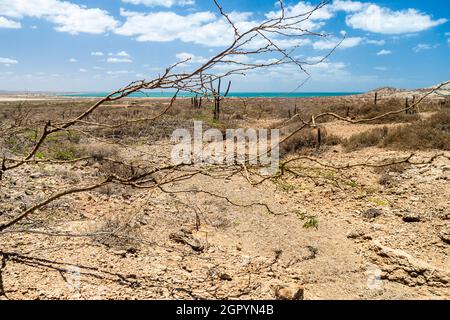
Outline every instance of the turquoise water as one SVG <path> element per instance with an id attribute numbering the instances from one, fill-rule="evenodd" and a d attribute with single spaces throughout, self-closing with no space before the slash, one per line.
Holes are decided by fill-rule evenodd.
<path id="1" fill-rule="evenodd" d="M 331 97 L 352 95 L 356 94 L 360 94 L 362 92 L 292 92 L 288 93 L 282 92 L 231 92 L 227 97 L 242 98 L 300 98 L 323 97 Z M 143 98 L 147 97 L 154 98 L 169 98 L 173 96 L 173 93 L 167 92 L 150 92 L 146 93 L 135 93 L 130 95 L 129 97 L 136 98 Z M 62 96 L 71 97 L 83 97 L 88 98 L 105 97 L 110 93 L 102 92 L 94 92 L 92 93 L 81 93 L 65 94 Z M 191 97 L 195 95 L 188 93 L 179 93 L 177 97 Z"/>

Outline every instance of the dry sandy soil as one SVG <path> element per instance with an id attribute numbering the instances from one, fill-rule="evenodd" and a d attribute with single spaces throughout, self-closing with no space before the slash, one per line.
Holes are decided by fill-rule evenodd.
<path id="1" fill-rule="evenodd" d="M 0 233 L 0 250 L 5 258 L 0 277 L 5 299 L 275 299 L 280 287 L 304 288 L 304 299 L 450 299 L 450 220 L 450 161 L 438 157 L 434 162 L 383 173 L 388 182 L 380 184 L 380 172 L 372 168 L 358 167 L 335 174 L 320 171 L 314 178 L 287 178 L 252 186 L 244 174 L 220 179 L 204 176 L 198 176 L 168 185 L 165 192 L 158 190 L 140 190 L 115 186 L 61 198 L 28 218 L 18 229 L 33 229 L 35 233 Z M 96 176 L 98 165 L 86 161 L 70 165 L 44 164 L 23 167 L 6 173 L 1 181 L 0 198 L 1 206 L 0 219 L 9 217 L 58 190 L 69 187 Z M 340 165 L 370 161 L 374 162 L 406 156 L 411 152 L 387 150 L 374 147 L 348 153 L 339 145 L 326 148 L 315 155 L 322 161 Z M 167 162 L 172 147 L 165 139 L 154 145 L 124 145 L 117 147 L 121 156 L 130 161 Z M 328 131 L 341 137 L 370 129 L 375 125 L 356 125 L 335 121 L 326 126 Z M 415 161 L 425 161 L 437 153 L 450 153 L 437 150 L 416 151 Z M 53 232 L 71 232 L 74 236 L 51 236 L 38 232 L 49 229 Z M 265 120 L 252 120 L 252 125 L 266 126 Z M 227 197 L 236 205 L 211 194 Z M 272 212 L 262 206 L 251 203 L 266 203 Z M 189 243 L 176 242 L 181 237 Z M 194 189 L 201 192 L 182 192 Z M 114 235 L 102 232 L 115 231 Z"/>

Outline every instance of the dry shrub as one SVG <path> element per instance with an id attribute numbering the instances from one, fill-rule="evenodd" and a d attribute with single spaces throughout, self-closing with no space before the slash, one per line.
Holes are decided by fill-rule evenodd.
<path id="1" fill-rule="evenodd" d="M 118 152 L 117 148 L 112 148 L 114 147 L 107 145 L 91 144 L 89 145 L 84 147 L 84 154 L 89 157 L 93 157 L 92 158 L 97 161 L 102 161 L 107 158 L 112 158 L 116 156 L 117 156 Z"/>
<path id="2" fill-rule="evenodd" d="M 129 252 L 136 251 L 139 247 L 139 239 L 141 235 L 140 228 L 138 224 L 131 221 L 126 220 L 122 217 L 118 217 L 107 219 L 95 232 L 99 234 L 94 237 L 95 241 L 108 247 L 118 250 L 125 250 Z"/>
<path id="3" fill-rule="evenodd" d="M 138 172 L 137 168 L 119 161 L 103 161 L 100 166 L 99 171 L 100 173 L 106 176 L 110 176 L 112 175 L 118 177 L 122 179 L 127 180 L 137 175 L 139 173 Z"/>
<path id="4" fill-rule="evenodd" d="M 341 139 L 333 134 L 329 134 L 325 128 L 320 128 L 321 139 L 321 143 L 319 147 L 318 142 L 318 129 L 305 129 L 297 133 L 284 142 L 280 146 L 280 152 L 282 156 L 298 152 L 298 151 L 321 147 L 322 146 L 332 146 L 337 145 L 341 143 Z"/>
<path id="5" fill-rule="evenodd" d="M 389 130 L 386 126 L 381 128 L 376 128 L 354 135 L 347 139 L 343 141 L 343 145 L 347 151 L 352 151 L 364 148 L 369 147 L 377 146 L 387 135 Z"/>
<path id="6" fill-rule="evenodd" d="M 346 140 L 343 144 L 347 151 L 351 151 L 367 147 L 376 146 L 397 149 L 405 149 L 422 150 L 431 149 L 450 150 L 450 114 L 447 109 L 443 109 L 436 113 L 428 119 L 405 125 L 389 129 L 386 127 L 382 128 L 378 128 L 353 136 Z"/>
<path id="7" fill-rule="evenodd" d="M 405 104 L 404 100 L 394 99 L 387 100 L 389 101 L 380 102 L 376 105 L 372 102 L 362 102 L 358 101 L 345 103 L 341 102 L 334 102 L 331 104 L 325 104 L 320 106 L 316 106 L 306 109 L 302 109 L 300 114 L 304 119 L 308 119 L 313 115 L 324 113 L 333 113 L 345 118 L 348 117 L 354 119 L 358 119 L 373 118 L 386 113 L 396 111 L 405 108 Z M 392 123 L 401 123 L 412 122 L 420 120 L 420 115 L 416 113 L 411 113 L 401 112 L 381 118 L 373 122 L 377 124 Z M 429 104 L 421 103 L 421 111 L 435 111 L 437 107 L 435 104 Z M 318 123 L 325 123 L 337 120 L 332 116 L 324 116 L 317 120 Z"/>
<path id="8" fill-rule="evenodd" d="M 367 103 L 362 105 L 355 108 L 350 109 L 350 116 L 356 119 L 367 118 L 373 118 L 386 113 L 395 111 L 403 109 L 406 105 L 404 104 L 402 100 L 391 99 L 386 102 L 375 105 L 372 103 Z M 371 123 L 381 124 L 386 123 L 401 123 L 412 122 L 420 120 L 420 115 L 416 113 L 410 113 L 402 112 L 400 113 L 392 114 L 379 119 Z"/>

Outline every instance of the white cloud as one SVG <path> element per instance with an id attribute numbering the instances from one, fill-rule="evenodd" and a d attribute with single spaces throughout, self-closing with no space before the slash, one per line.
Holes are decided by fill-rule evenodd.
<path id="1" fill-rule="evenodd" d="M 373 4 L 368 4 L 364 9 L 356 13 L 350 15 L 346 17 L 346 21 L 347 25 L 353 28 L 381 34 L 398 34 L 418 32 L 423 31 L 442 24 L 446 22 L 446 19 L 441 19 L 433 20 L 433 17 L 414 9 L 410 9 L 398 11 L 394 11 L 390 9 Z"/>
<path id="2" fill-rule="evenodd" d="M 0 77 L 9 76 L 14 75 L 14 72 L 8 71 L 6 72 L 0 72 Z"/>
<path id="3" fill-rule="evenodd" d="M 313 79 L 320 81 L 324 79 L 331 80 L 336 80 L 340 79 L 349 75 L 346 64 L 342 62 L 338 62 L 324 61 L 320 63 L 316 63 L 317 62 L 317 57 L 311 57 L 316 64 L 313 64 L 305 67 L 309 73 L 313 76 Z M 291 86 L 293 77 L 298 78 L 297 80 L 299 83 L 303 81 L 300 78 L 305 76 L 303 74 L 298 72 L 298 67 L 291 65 L 281 65 L 270 68 L 255 71 L 255 75 L 259 78 L 268 77 L 272 79 L 278 79 L 275 81 L 284 81 L 288 79 Z M 255 79 L 256 81 L 259 79 Z"/>
<path id="4" fill-rule="evenodd" d="M 331 19 L 334 15 L 334 9 L 329 5 L 327 5 L 317 9 L 316 6 L 306 2 L 299 2 L 295 5 L 285 7 L 285 17 L 289 18 L 294 17 L 305 18 L 304 21 L 295 26 L 305 30 L 313 31 L 320 29 L 325 23 L 324 21 Z M 266 17 L 270 19 L 276 19 L 281 17 L 281 10 L 273 11 L 266 14 Z"/>
<path id="5" fill-rule="evenodd" d="M 380 71 L 386 71 L 389 69 L 386 67 L 374 67 L 375 70 Z"/>
<path id="6" fill-rule="evenodd" d="M 317 63 L 324 59 L 326 57 L 320 56 L 314 56 L 312 57 L 308 57 L 306 58 L 306 62 L 313 64 Z"/>
<path id="7" fill-rule="evenodd" d="M 383 49 L 377 53 L 378 56 L 387 55 L 393 54 L 392 53 L 392 51 L 384 49 Z"/>
<path id="8" fill-rule="evenodd" d="M 78 70 L 81 72 L 84 73 L 88 72 L 87 71 L 87 70 L 83 68 L 82 68 Z"/>
<path id="9" fill-rule="evenodd" d="M 362 3 L 357 1 L 350 1 L 334 0 L 332 6 L 333 10 L 337 11 L 354 12 L 360 11 L 364 9 L 365 4 Z"/>
<path id="10" fill-rule="evenodd" d="M 141 4 L 143 5 L 152 7 L 153 6 L 158 6 L 171 7 L 175 5 L 182 6 L 191 5 L 195 4 L 195 0 L 121 0 L 125 3 L 128 3 L 136 5 L 140 5 Z"/>
<path id="11" fill-rule="evenodd" d="M 0 57 L 0 64 L 4 64 L 2 65 L 8 66 L 18 64 L 18 61 L 14 59 L 6 58 L 4 58 Z"/>
<path id="12" fill-rule="evenodd" d="M 433 45 L 421 43 L 414 47 L 413 50 L 414 52 L 419 53 L 421 51 L 425 50 L 429 50 L 434 49 L 438 47 L 437 45 Z"/>
<path id="13" fill-rule="evenodd" d="M 109 58 L 106 61 L 110 63 L 131 63 L 134 61 L 131 59 L 131 55 L 129 54 L 125 51 L 121 51 L 117 53 L 108 53 Z"/>
<path id="14" fill-rule="evenodd" d="M 116 56 L 121 57 L 132 57 L 125 51 L 120 51 L 122 52 L 118 52 L 116 55 Z"/>
<path id="15" fill-rule="evenodd" d="M 137 41 L 165 42 L 178 40 L 200 44 L 212 47 L 217 46 L 223 46 L 233 40 L 233 33 L 227 21 L 221 16 L 208 11 L 185 14 L 179 14 L 171 11 L 142 13 L 121 9 L 121 15 L 127 19 L 123 25 L 115 29 L 115 33 L 122 35 L 135 37 Z M 395 11 L 369 3 L 354 1 L 335 0 L 332 4 L 324 6 L 317 10 L 311 3 L 302 1 L 285 7 L 286 18 L 312 13 L 299 27 L 306 30 L 312 31 L 320 29 L 324 26 L 325 22 L 335 16 L 337 12 L 343 11 L 349 14 L 346 19 L 348 25 L 352 27 L 380 33 L 393 33 L 416 32 L 443 23 L 446 19 L 433 20 L 431 16 L 422 13 L 414 9 Z M 251 20 L 252 14 L 244 12 L 230 12 L 230 18 L 235 22 L 238 29 L 248 29 L 262 21 Z M 185 1 L 165 0 L 124 0 L 126 3 L 143 4 L 150 6 L 159 5 L 170 7 Z M 275 35 L 273 39 L 282 42 L 285 47 L 303 45 L 308 42 L 297 39 L 281 39 Z M 356 37 L 345 40 L 341 47 L 348 48 L 356 46 L 364 41 Z M 333 48 L 337 41 L 323 40 L 314 45 L 318 48 Z M 274 19 L 280 16 L 281 10 L 275 10 L 265 14 L 266 18 Z M 385 45 L 385 40 L 365 40 L 366 44 Z M 264 39 L 254 39 L 257 47 L 260 43 L 268 44 Z"/>
<path id="16" fill-rule="evenodd" d="M 78 60 L 74 58 L 72 58 L 68 60 L 70 61 L 68 62 L 74 63 L 78 62 Z"/>
<path id="17" fill-rule="evenodd" d="M 107 62 L 110 63 L 132 63 L 133 61 L 131 59 L 127 58 L 119 58 L 111 57 L 107 59 Z"/>
<path id="18" fill-rule="evenodd" d="M 131 72 L 124 70 L 121 70 L 117 71 L 108 71 L 107 74 L 110 75 L 117 75 L 128 74 Z"/>
<path id="19" fill-rule="evenodd" d="M 378 45 L 382 46 L 386 44 L 386 41 L 384 40 L 373 40 L 367 39 L 365 42 L 368 44 Z"/>
<path id="20" fill-rule="evenodd" d="M 342 42 L 339 46 L 340 49 L 343 49 L 355 47 L 362 43 L 364 40 L 364 38 L 358 37 L 353 37 L 345 38 L 344 40 L 337 38 L 333 37 L 333 38 L 321 40 L 317 41 L 313 43 L 313 48 L 317 50 L 330 50 L 334 48 L 342 41 Z"/>
<path id="21" fill-rule="evenodd" d="M 183 15 L 172 12 L 155 12 L 147 13 L 128 11 L 121 9 L 121 15 L 127 18 L 125 23 L 114 32 L 121 35 L 135 37 L 137 41 L 166 42 L 178 40 L 185 42 L 199 44 L 211 47 L 223 47 L 230 43 L 234 40 L 234 33 L 229 23 L 225 18 L 210 11 L 204 11 Z M 244 12 L 232 12 L 228 14 L 230 18 L 235 24 L 238 30 L 248 30 L 262 22 L 252 19 L 252 13 Z M 276 44 L 283 48 L 308 44 L 311 40 L 304 38 L 288 38 L 282 39 L 275 34 L 270 37 Z M 264 47 L 268 44 L 267 40 L 257 36 L 250 44 L 246 45 L 245 49 L 252 49 L 261 45 Z M 321 14 L 324 18 L 330 15 Z M 269 13 L 268 16 L 272 15 L 277 13 Z"/>
<path id="22" fill-rule="evenodd" d="M 201 43 L 207 45 L 213 42 L 222 44 L 223 34 L 227 32 L 229 28 L 224 22 L 223 28 L 217 28 L 217 18 L 212 12 L 201 12 L 185 15 L 179 15 L 173 12 L 159 12 L 144 14 L 145 13 L 126 11 L 122 9 L 120 14 L 126 17 L 126 22 L 120 27 L 115 30 L 115 33 L 126 36 L 135 36 L 137 41 L 142 41 L 167 42 L 177 40 L 181 40 L 185 42 L 190 42 Z M 207 27 L 210 22 L 212 23 L 208 31 Z M 214 34 L 216 41 L 212 38 L 211 34 Z"/>
<path id="23" fill-rule="evenodd" d="M 25 17 L 41 18 L 55 24 L 55 30 L 72 34 L 85 33 L 100 34 L 117 27 L 118 23 L 107 11 L 96 8 L 89 8 L 72 3 L 68 1 L 52 0 L 0 0 L 0 12 L 5 16 L 12 18 L 21 19 Z"/>
<path id="24" fill-rule="evenodd" d="M 176 54 L 176 58 L 180 61 L 187 61 L 184 63 L 197 63 L 202 64 L 207 62 L 208 60 L 209 59 L 199 56 L 194 56 L 196 55 L 189 53 L 184 52 Z"/>
<path id="25" fill-rule="evenodd" d="M 18 29 L 22 27 L 20 22 L 19 22 L 5 18 L 5 17 L 0 16 L 0 28 L 5 28 Z"/>
<path id="26" fill-rule="evenodd" d="M 104 56 L 104 53 L 102 52 L 91 52 L 91 55 L 94 56 Z"/>

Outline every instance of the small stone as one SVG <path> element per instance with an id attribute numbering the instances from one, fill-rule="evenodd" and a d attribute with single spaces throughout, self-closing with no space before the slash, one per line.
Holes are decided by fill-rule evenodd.
<path id="1" fill-rule="evenodd" d="M 348 232 L 346 236 L 347 236 L 348 239 L 357 239 L 363 237 L 365 234 L 365 232 L 361 230 L 352 230 Z"/>
<path id="2" fill-rule="evenodd" d="M 403 221 L 406 222 L 410 223 L 415 222 L 420 222 L 421 220 L 421 218 L 419 214 L 415 212 L 408 211 L 403 214 Z"/>
<path id="3" fill-rule="evenodd" d="M 172 233 L 169 236 L 172 241 L 183 244 L 188 245 L 195 251 L 196 251 L 200 252 L 204 250 L 204 247 L 199 239 L 193 237 L 192 232 L 183 229 L 178 232 Z"/>
<path id="4" fill-rule="evenodd" d="M 297 285 L 289 285 L 287 286 L 278 286 L 275 290 L 275 297 L 279 300 L 304 300 L 304 290 L 303 286 Z"/>
<path id="5" fill-rule="evenodd" d="M 372 219 L 376 218 L 381 215 L 382 215 L 382 211 L 380 209 L 376 209 L 372 208 L 362 213 L 362 216 L 365 218 Z"/>
<path id="6" fill-rule="evenodd" d="M 440 239 L 444 242 L 448 244 L 450 244 L 450 225 L 447 225 L 447 226 L 443 228 L 439 234 Z"/>
<path id="7" fill-rule="evenodd" d="M 245 267 L 249 265 L 250 265 L 251 261 L 251 257 L 247 255 L 243 255 L 245 256 L 242 256 L 242 259 L 241 266 Z"/>
<path id="8" fill-rule="evenodd" d="M 219 276 L 220 279 L 224 281 L 232 281 L 232 277 L 229 274 L 225 273 L 221 273 Z"/>
<path id="9" fill-rule="evenodd" d="M 127 251 L 125 250 L 112 250 L 112 253 L 123 258 L 125 258 L 127 254 Z"/>

